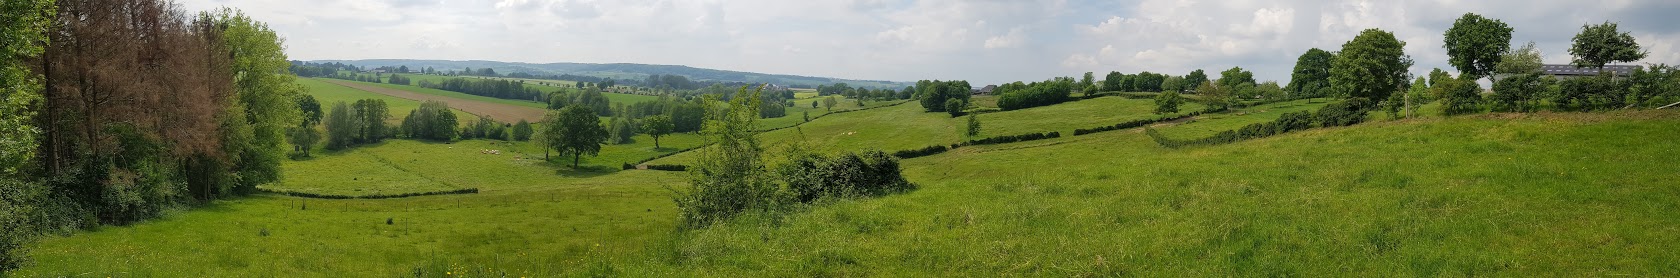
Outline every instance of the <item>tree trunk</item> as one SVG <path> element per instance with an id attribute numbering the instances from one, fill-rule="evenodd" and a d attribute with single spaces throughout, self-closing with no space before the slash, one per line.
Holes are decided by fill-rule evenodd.
<path id="1" fill-rule="evenodd" d="M 653 136 L 653 138 L 655 141 L 655 149 L 659 149 L 660 148 L 659 143 L 659 136 Z"/>
<path id="2" fill-rule="evenodd" d="M 573 167 L 574 169 L 578 168 L 580 162 L 581 156 L 581 152 L 579 152 L 574 154 L 574 163 Z"/>

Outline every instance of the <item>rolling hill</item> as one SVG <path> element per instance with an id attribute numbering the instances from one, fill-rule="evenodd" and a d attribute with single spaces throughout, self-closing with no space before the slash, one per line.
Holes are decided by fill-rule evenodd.
<path id="1" fill-rule="evenodd" d="M 431 67 L 440 70 L 457 70 L 465 68 L 491 68 L 502 74 L 520 72 L 547 75 L 567 74 L 607 78 L 640 80 L 652 75 L 681 75 L 697 81 L 764 83 L 792 86 L 806 86 L 810 87 L 836 83 L 846 83 L 850 86 L 883 89 L 898 89 L 913 84 L 905 82 L 870 80 L 856 80 L 822 77 L 759 73 L 699 68 L 677 65 L 660 65 L 621 63 L 598 64 L 590 63 L 550 63 L 544 64 L 474 60 L 462 61 L 437 60 L 377 59 L 365 60 L 324 60 L 310 61 L 322 63 L 335 62 L 372 68 L 388 66 L 407 66 L 411 68 Z"/>

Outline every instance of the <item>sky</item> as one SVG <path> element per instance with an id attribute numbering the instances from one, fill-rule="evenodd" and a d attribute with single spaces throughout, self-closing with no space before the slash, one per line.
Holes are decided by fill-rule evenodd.
<path id="1" fill-rule="evenodd" d="M 1441 41 L 1454 20 L 1468 12 L 1502 20 L 1514 28 L 1513 47 L 1535 41 L 1547 63 L 1569 63 L 1569 40 L 1587 23 L 1617 22 L 1651 54 L 1646 59 L 1632 64 L 1680 64 L 1680 23 L 1669 19 L 1680 14 L 1680 0 L 1549 1 L 1521 0 L 1324 1 L 1182 0 L 1099 1 L 1061 0 L 690 0 L 286 0 L 177 0 L 190 11 L 232 6 L 265 23 L 285 38 L 288 55 L 293 60 L 394 59 L 483 60 L 540 63 L 564 62 L 665 64 L 742 71 L 872 80 L 910 81 L 926 79 L 965 80 L 978 84 L 1030 81 L 1095 72 L 1099 79 L 1109 71 L 1132 73 L 1145 71 L 1181 75 L 1200 68 L 1217 78 L 1217 72 L 1237 66 L 1254 72 L 1256 79 L 1286 84 L 1296 59 L 1310 47 L 1334 51 L 1366 28 L 1381 28 L 1407 43 L 1405 52 L 1417 62 L 1411 71 L 1420 75 L 1435 67 L 1452 71 Z"/>

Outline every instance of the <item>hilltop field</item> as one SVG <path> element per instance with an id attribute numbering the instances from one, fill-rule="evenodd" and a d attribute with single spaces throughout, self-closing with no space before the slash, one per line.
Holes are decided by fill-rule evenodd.
<path id="1" fill-rule="evenodd" d="M 1575 113 L 1490 114 L 1385 120 L 1373 113 L 1373 121 L 1350 127 L 1320 128 L 1222 145 L 1166 149 L 1136 128 L 1071 137 L 1072 130 L 1156 117 L 1151 100 L 1100 97 L 1044 107 L 980 114 L 981 135 L 963 136 L 966 118 L 925 112 L 913 102 L 838 106 L 836 114 L 795 104 L 786 119 L 811 111 L 814 121 L 762 120 L 759 125 L 776 129 L 758 135 L 773 150 L 798 147 L 826 153 L 875 149 L 889 152 L 1000 135 L 1057 131 L 1065 136 L 1046 140 L 969 147 L 901 161 L 907 178 L 919 188 L 903 194 L 818 203 L 779 217 L 748 216 L 700 230 L 679 230 L 670 189 L 689 182 L 686 172 L 618 170 L 616 166 L 674 153 L 651 164 L 685 164 L 695 158 L 679 151 L 706 144 L 698 134 L 672 135 L 656 150 L 640 136 L 630 145 L 610 145 L 582 171 L 543 162 L 541 150 L 525 142 L 471 140 L 449 143 L 396 140 L 284 163 L 285 180 L 266 189 L 352 196 L 473 189 L 478 193 L 383 199 L 329 200 L 269 194 L 228 200 L 136 224 L 47 239 L 31 252 L 37 263 L 13 274 L 21 276 L 510 276 L 727 276 L 784 274 L 802 276 L 1337 276 L 1353 272 L 1428 276 L 1680 276 L 1680 206 L 1674 158 L 1680 155 L 1680 111 L 1660 110 Z M 1286 112 L 1318 110 L 1325 100 L 1297 100 L 1255 106 L 1150 125 L 1166 137 L 1194 138 L 1274 119 Z M 324 100 L 387 99 L 398 118 L 418 102 L 371 93 L 368 85 L 302 79 L 313 95 Z M 508 109 L 530 105 L 499 103 Z"/>

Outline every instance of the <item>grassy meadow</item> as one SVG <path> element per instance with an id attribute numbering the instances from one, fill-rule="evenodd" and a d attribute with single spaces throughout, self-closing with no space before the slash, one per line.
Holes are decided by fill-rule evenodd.
<path id="1" fill-rule="evenodd" d="M 1394 120 L 1379 119 L 1351 127 L 1321 128 L 1223 145 L 1170 149 L 1159 146 L 1137 129 L 1008 144 L 965 147 L 942 154 L 901 161 L 907 178 L 919 189 L 882 198 L 828 201 L 779 215 L 751 215 L 701 230 L 679 230 L 669 188 L 685 184 L 687 173 L 655 171 L 579 171 L 533 160 L 541 151 L 524 144 L 474 140 L 446 144 L 398 140 L 286 163 L 286 180 L 275 187 L 354 193 L 480 187 L 481 193 L 378 200 L 324 200 L 265 195 L 227 200 L 137 224 L 46 239 L 33 250 L 35 264 L 12 273 L 21 276 L 466 276 L 471 277 L 628 276 L 1345 276 L 1350 273 L 1388 276 L 1680 276 L 1680 209 L 1679 162 L 1680 111 L 1647 110 L 1598 113 L 1488 114 Z M 758 135 L 768 146 L 801 146 L 820 152 L 906 149 L 959 142 L 966 118 L 924 112 L 915 102 L 832 116 Z M 984 136 L 1087 128 L 1152 117 L 1152 101 L 1107 97 L 1036 108 L 981 114 Z M 1292 101 L 1215 114 L 1158 128 L 1172 137 L 1192 137 L 1271 120 L 1283 112 L 1313 110 L 1325 102 Z M 634 144 L 608 147 L 585 163 L 605 167 L 658 153 L 640 136 Z M 668 149 L 703 143 L 693 134 L 661 140 Z M 652 163 L 685 165 L 694 158 L 685 152 Z"/>

